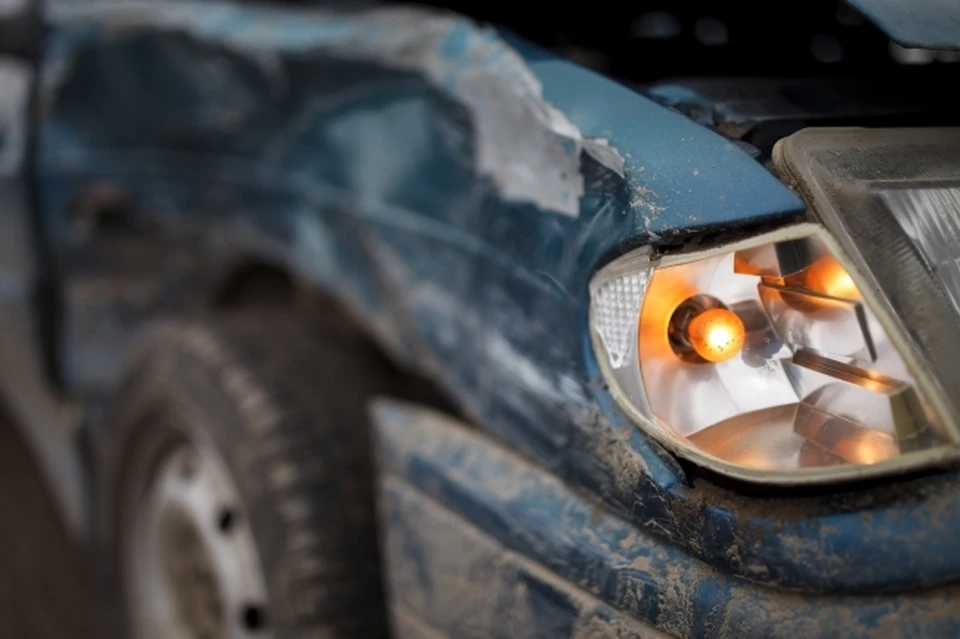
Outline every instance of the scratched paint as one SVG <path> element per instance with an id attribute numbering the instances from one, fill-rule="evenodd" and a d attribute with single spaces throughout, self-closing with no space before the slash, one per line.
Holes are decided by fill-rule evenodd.
<path id="1" fill-rule="evenodd" d="M 608 507 L 636 525 L 729 573 L 796 590 L 871 590 L 925 586 L 954 579 L 960 570 L 949 558 L 957 514 L 954 477 L 937 477 L 836 497 L 782 500 L 749 500 L 700 480 L 692 488 L 675 462 L 618 413 L 603 388 L 584 334 L 587 282 L 598 265 L 633 246 L 653 240 L 681 241 L 688 233 L 794 220 L 802 207 L 794 196 L 748 156 L 710 132 L 615 83 L 539 52 L 517 48 L 548 100 L 587 136 L 608 138 L 624 157 L 624 177 L 585 153 L 579 160 L 585 188 L 576 219 L 510 199 L 477 172 L 470 111 L 415 73 L 283 50 L 283 33 L 254 33 L 250 51 L 225 52 L 221 36 L 186 39 L 181 31 L 128 26 L 119 40 L 90 29 L 90 13 L 77 24 L 62 22 L 54 33 L 39 168 L 42 203 L 63 265 L 69 305 L 64 355 L 72 387 L 110 388 L 126 343 L 143 323 L 163 312 L 180 312 L 204 292 L 205 272 L 242 253 L 278 261 L 347 302 L 399 359 L 435 377 L 481 427 L 581 489 L 602 496 Z M 136 220 L 148 224 L 150 244 L 124 237 L 91 240 L 77 231 L 67 213 L 76 194 L 104 179 L 123 186 L 137 203 Z M 333 242 L 335 270 L 309 254 L 316 246 L 297 237 L 310 224 L 321 225 Z M 413 284 L 444 297 L 443 314 L 409 294 Z M 118 292 L 137 289 L 165 291 L 153 307 Z M 491 361 L 482 340 L 499 340 L 513 359 Z M 498 384 L 497 364 L 512 360 L 512 384 Z M 380 136 L 364 136 L 361 130 L 381 117 Z M 234 49 L 243 49 L 244 32 L 231 35 Z M 132 273 L 131 255 L 150 255 Z M 190 13 L 202 23 L 207 4 Z M 178 252 L 194 259 L 165 261 Z M 221 105 L 239 105 L 228 115 Z"/>
<path id="2" fill-rule="evenodd" d="M 579 211 L 579 201 L 584 189 L 579 167 L 580 151 L 584 150 L 609 167 L 622 174 L 622 158 L 606 141 L 584 139 L 575 125 L 542 97 L 542 86 L 517 53 L 491 29 L 479 27 L 463 17 L 414 7 L 390 8 L 347 16 L 323 11 L 257 11 L 226 4 L 209 4 L 198 17 L 195 6 L 170 2 L 159 7 L 154 3 L 124 3 L 120 6 L 95 7 L 96 3 L 55 5 L 54 21 L 108 25 L 110 39 L 123 39 L 124 33 L 144 28 L 182 33 L 229 47 L 269 68 L 278 53 L 323 55 L 376 63 L 385 67 L 417 73 L 468 108 L 474 128 L 477 172 L 489 177 L 505 197 L 533 203 L 545 209 L 575 216 Z M 50 68 L 60 73 L 69 72 L 53 61 Z"/>
<path id="3" fill-rule="evenodd" d="M 702 481 L 692 490 L 675 462 L 620 415 L 603 391 L 584 333 L 587 282 L 599 264 L 641 242 L 682 239 L 685 233 L 794 220 L 802 205 L 763 168 L 723 139 L 613 82 L 540 52 L 517 49 L 543 87 L 544 96 L 589 137 L 605 133 L 625 159 L 625 177 L 584 153 L 579 167 L 585 190 L 576 219 L 510 199 L 477 172 L 470 111 L 421 77 L 372 64 L 284 51 L 280 32 L 267 56 L 265 35 L 253 29 L 257 55 L 225 52 L 219 36 L 196 40 L 147 24 L 125 27 L 123 39 L 90 30 L 90 14 L 75 25 L 65 21 L 54 34 L 38 171 L 45 214 L 67 274 L 68 315 L 64 355 L 71 384 L 103 391 L 115 377 L 125 344 L 143 323 L 161 313 L 181 311 L 204 292 L 208 271 L 243 254 L 279 262 L 345 301 L 399 359 L 435 377 L 480 426 L 572 483 L 601 496 L 624 517 L 734 574 L 793 589 L 863 590 L 935 583 L 955 577 L 958 567 L 938 559 L 953 521 L 950 479 L 939 478 L 894 491 L 894 498 L 867 491 L 861 499 L 762 501 L 743 499 Z M 142 237 L 91 238 L 79 232 L 67 213 L 76 194 L 105 179 L 125 188 L 137 204 L 133 220 L 151 230 Z M 886 518 L 928 522 L 922 545 L 900 528 L 874 528 L 862 504 L 889 503 Z M 320 233 L 299 237 L 316 224 L 333 240 L 333 256 L 312 256 Z M 866 570 L 847 570 L 874 551 L 896 559 Z M 153 306 L 120 291 L 163 290 Z M 484 340 L 494 340 L 511 359 L 490 359 Z M 510 362 L 511 384 L 498 384 L 502 363 Z M 418 302 L 413 285 L 433 296 Z M 202 23 L 206 4 L 190 14 Z M 362 131 L 379 120 L 377 136 Z M 221 105 L 239 105 L 227 118 Z M 241 49 L 243 32 L 230 38 Z"/>
<path id="4" fill-rule="evenodd" d="M 436 379 L 480 428 L 583 493 L 591 494 L 640 534 L 677 548 L 676 561 L 708 563 L 721 573 L 791 591 L 862 593 L 938 586 L 960 576 L 954 532 L 960 524 L 956 475 L 942 474 L 831 495 L 766 499 L 745 497 L 687 473 L 618 412 L 605 390 L 585 333 L 586 284 L 599 265 L 639 244 L 676 245 L 700 233 L 747 232 L 752 226 L 794 222 L 803 209 L 794 195 L 735 145 L 618 84 L 548 54 L 510 42 L 543 89 L 543 97 L 586 137 L 607 139 L 624 159 L 623 173 L 583 151 L 576 166 L 585 186 L 576 218 L 511 197 L 477 166 L 475 115 L 468 105 L 418 72 L 335 56 L 308 41 L 325 42 L 324 19 L 303 15 L 291 50 L 281 32 L 201 27 L 208 5 L 196 5 L 182 27 L 153 28 L 146 18 L 127 18 L 120 38 L 96 28 L 96 12 L 63 21 L 53 34 L 38 171 L 43 208 L 65 273 L 68 306 L 65 349 L 73 389 L 93 380 L 108 389 L 128 336 L 157 314 L 182 312 L 211 289 L 206 273 L 244 255 L 275 262 L 343 300 L 400 361 Z M 124 188 L 137 204 L 130 221 L 150 232 L 99 237 L 81 232 L 68 213 L 75 196 L 104 180 Z M 153 306 L 129 291 L 161 291 Z"/>

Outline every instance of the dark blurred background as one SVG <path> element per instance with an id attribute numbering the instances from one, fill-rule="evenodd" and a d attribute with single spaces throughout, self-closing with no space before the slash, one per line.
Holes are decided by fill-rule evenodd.
<path id="1" fill-rule="evenodd" d="M 39 469 L 18 432 L 4 415 L 0 413 L 0 539 L 0 636 L 12 639 L 49 639 L 70 637 L 80 639 L 95 637 L 95 593 L 91 570 L 81 549 L 75 547 L 43 481 Z"/>

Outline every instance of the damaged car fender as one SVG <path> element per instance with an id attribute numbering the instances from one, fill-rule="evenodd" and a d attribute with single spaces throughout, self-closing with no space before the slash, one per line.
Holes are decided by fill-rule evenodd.
<path id="1" fill-rule="evenodd" d="M 67 384 L 83 393 L 105 392 L 115 382 L 126 347 L 149 319 L 203 307 L 214 295 L 224 266 L 254 260 L 275 264 L 343 302 L 395 358 L 438 382 L 484 434 L 475 448 L 469 436 L 434 423 L 420 430 L 453 441 L 445 451 L 401 451 L 397 426 L 381 426 L 381 447 L 396 499 L 395 520 L 429 497 L 462 518 L 485 511 L 493 521 L 472 521 L 485 545 L 509 547 L 527 560 L 560 570 L 583 591 L 570 596 L 602 617 L 607 605 L 630 610 L 642 623 L 708 637 L 715 621 L 740 633 L 761 609 L 773 630 L 782 622 L 801 633 L 827 593 L 845 593 L 829 614 L 850 622 L 851 636 L 879 631 L 874 621 L 900 605 L 919 626 L 925 623 L 925 596 L 886 601 L 879 591 L 939 586 L 929 600 L 949 599 L 960 566 L 944 559 L 959 521 L 954 476 L 923 478 L 853 495 L 754 500 L 705 482 L 694 485 L 675 459 L 631 424 L 611 402 L 585 336 L 588 283 L 597 268 L 636 246 L 682 247 L 702 236 L 729 235 L 799 220 L 805 207 L 795 194 L 736 144 L 616 82 L 467 18 L 426 9 L 380 8 L 357 12 L 255 8 L 215 3 L 109 3 L 57 8 L 41 81 L 37 183 L 43 214 L 63 277 L 65 316 L 61 364 Z M 549 520 L 524 520 L 508 531 L 495 527 L 504 512 L 530 514 L 535 503 L 556 505 L 551 516 L 591 517 L 582 493 L 597 501 L 602 538 L 577 544 L 565 566 L 551 563 L 564 548 L 563 526 L 533 549 L 510 535 L 549 528 Z M 668 594 L 662 571 L 643 569 L 646 553 L 665 566 L 689 560 L 691 573 L 709 565 L 711 577 L 687 592 Z M 498 502 L 488 465 L 506 458 L 531 489 L 515 504 Z M 462 449 L 486 451 L 471 471 L 480 488 L 464 497 L 452 458 Z M 105 193 L 123 193 L 122 225 L 83 213 Z M 809 612 L 781 621 L 779 601 Z M 953 626 L 953 619 L 931 616 L 933 631 Z M 636 534 L 621 556 L 609 549 Z M 682 618 L 689 607 L 707 616 Z M 630 601 L 626 591 L 650 595 Z M 577 534 L 597 537 L 583 525 Z"/>

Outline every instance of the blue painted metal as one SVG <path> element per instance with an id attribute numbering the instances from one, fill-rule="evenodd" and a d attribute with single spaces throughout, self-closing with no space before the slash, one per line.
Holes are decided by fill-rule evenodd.
<path id="1" fill-rule="evenodd" d="M 346 302 L 395 356 L 439 381 L 479 426 L 563 480 L 603 500 L 607 509 L 646 543 L 667 549 L 681 566 L 712 565 L 722 585 L 682 595 L 732 606 L 745 586 L 727 575 L 799 591 L 872 591 L 932 585 L 960 577 L 954 534 L 960 514 L 955 474 L 822 498 L 751 500 L 701 481 L 692 487 L 675 460 L 625 419 L 608 398 L 586 337 L 587 281 L 599 265 L 639 244 L 679 243 L 701 232 L 719 233 L 793 221 L 803 206 L 791 192 L 729 141 L 601 76 L 522 45 L 519 58 L 494 34 L 465 21 L 411 20 L 405 41 L 422 43 L 415 61 L 398 67 L 372 49 L 384 27 L 323 13 L 296 14 L 215 4 L 180 5 L 170 14 L 156 3 L 136 10 L 97 9 L 61 18 L 52 35 L 42 95 L 45 106 L 38 171 L 44 214 L 55 235 L 67 296 L 65 368 L 76 388 L 109 389 L 125 345 L 147 318 L 184 309 L 212 284 L 203 276 L 245 256 L 278 262 Z M 128 192 L 136 205 L 130 216 L 150 233 L 130 237 L 92 235 L 68 213 L 77 196 L 104 180 Z M 510 176 L 481 161 L 492 140 L 544 142 L 516 153 L 545 153 L 544 191 L 511 182 Z M 148 246 L 167 248 L 137 269 L 121 270 L 115 265 Z M 563 188 L 584 189 L 574 216 L 567 207 Z M 575 151 L 577 176 L 555 174 L 554 160 L 563 165 Z M 357 50 L 344 35 L 359 28 L 366 34 Z M 455 57 L 451 78 L 435 73 Z M 442 38 L 420 37 L 426 23 Z M 622 606 L 611 590 L 594 592 Z M 856 609 L 872 616 L 879 607 Z"/>
<path id="2" fill-rule="evenodd" d="M 485 553 L 478 546 L 476 527 L 512 551 L 539 563 L 625 612 L 666 632 L 683 637 L 948 637 L 960 634 L 960 618 L 952 604 L 959 593 L 956 585 L 931 591 L 869 596 L 794 593 L 772 590 L 733 577 L 697 560 L 584 498 L 541 469 L 445 417 L 407 405 L 383 402 L 375 410 L 381 462 L 386 471 L 382 491 L 392 523 L 387 547 L 391 565 L 396 566 L 392 595 L 426 618 L 455 629 L 447 601 L 457 599 L 473 603 L 475 617 L 496 612 L 498 592 L 488 598 L 482 594 L 483 583 L 452 583 L 443 573 L 459 566 L 476 567 Z M 433 561 L 434 547 L 443 555 L 459 555 L 460 563 L 446 557 Z M 452 519 L 445 509 L 463 513 L 467 521 Z M 716 525 L 714 533 L 722 537 L 725 528 Z"/>
<path id="3" fill-rule="evenodd" d="M 758 165 L 738 145 L 718 136 L 708 134 L 697 123 L 668 112 L 652 101 L 643 99 L 635 91 L 571 62 L 512 39 L 542 84 L 547 100 L 560 109 L 588 136 L 606 139 L 622 155 L 632 198 L 630 204 L 643 220 L 643 230 L 655 235 L 683 229 L 687 230 L 743 222 L 745 214 L 756 223 L 766 214 L 800 209 L 802 205 L 792 193 L 785 192 L 774 176 L 757 171 Z"/>
<path id="4" fill-rule="evenodd" d="M 899 0 L 849 0 L 850 3 L 865 14 L 893 39 L 905 45 L 910 46 L 949 49 L 960 49 L 960 4 L 953 0 L 913 0 L 906 2 Z"/>
<path id="5" fill-rule="evenodd" d="M 495 538 L 478 530 L 395 476 L 382 476 L 381 480 L 387 576 L 394 634 L 399 639 L 420 639 L 435 636 L 484 639 L 490 637 L 517 639 L 549 637 L 553 639 L 603 637 L 656 639 L 664 636 L 649 625 L 600 602 L 597 598 L 505 547 Z"/>

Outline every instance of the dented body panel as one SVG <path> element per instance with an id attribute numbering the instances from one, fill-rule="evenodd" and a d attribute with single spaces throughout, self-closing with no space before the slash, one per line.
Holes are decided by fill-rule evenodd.
<path id="1" fill-rule="evenodd" d="M 59 368 L 69 389 L 88 396 L 107 394 L 116 382 L 126 348 L 148 321 L 164 315 L 203 311 L 235 269 L 252 261 L 276 264 L 342 301 L 395 358 L 440 383 L 485 436 L 403 415 L 381 419 L 387 530 L 398 586 L 419 566 L 430 577 L 430 552 L 451 559 L 415 518 L 434 518 L 484 557 L 496 557 L 489 580 L 463 581 L 463 599 L 482 595 L 482 583 L 505 595 L 523 588 L 560 593 L 567 622 L 534 611 L 543 599 L 531 594 L 517 624 L 566 624 L 559 636 L 591 636 L 593 625 L 615 620 L 629 637 L 659 631 L 709 637 L 713 630 L 767 637 L 836 628 L 843 637 L 876 634 L 891 615 L 909 621 L 904 635 L 955 629 L 948 584 L 960 575 L 954 532 L 960 527 L 957 476 L 948 474 L 833 495 L 784 499 L 746 497 L 688 476 L 675 459 L 627 421 L 605 390 L 586 335 L 587 282 L 599 266 L 638 245 L 668 247 L 795 221 L 803 214 L 803 202 L 737 144 L 605 77 L 466 19 L 419 9 L 380 9 L 350 14 L 245 8 L 217 3 L 109 4 L 57 9 L 41 77 L 36 189 L 60 277 L 65 310 Z M 445 622 L 442 599 L 397 601 L 399 623 L 440 636 L 481 636 Z M 103 223 L 103 201 L 124 210 L 122 225 Z M 524 490 L 506 495 L 495 484 L 501 470 Z M 887 597 L 875 593 L 932 587 L 913 596 Z M 435 578 L 457 567 L 438 561 Z"/>
<path id="2" fill-rule="evenodd" d="M 345 28 L 338 19 L 213 5 L 173 5 L 171 18 L 159 19 L 153 4 L 135 10 L 128 5 L 65 15 L 49 46 L 42 98 L 52 115 L 42 130 L 40 170 L 50 227 L 63 252 L 81 246 L 77 258 L 64 258 L 76 268 L 105 254 L 82 246 L 85 228 L 71 220 L 70 210 L 92 180 L 111 181 L 136 194 L 137 205 L 169 234 L 209 236 L 210 222 L 225 226 L 222 252 L 266 254 L 354 302 L 365 314 L 375 317 L 384 297 L 376 286 L 403 287 L 405 282 L 376 283 L 376 277 L 402 278 L 465 297 L 518 279 L 536 293 L 571 306 L 580 304 L 592 269 L 611 254 L 653 239 L 704 229 L 789 219 L 803 208 L 795 196 L 732 143 L 600 76 L 529 48 L 529 65 L 510 47 L 487 29 L 464 35 L 469 20 L 445 18 L 435 28 L 434 49 L 417 55 L 427 67 L 463 68 L 450 74 L 382 65 L 393 46 L 374 37 L 386 29 L 381 19 Z M 107 384 L 119 361 L 106 353 L 121 346 L 115 325 L 98 340 L 96 322 L 76 338 L 77 348 L 97 351 L 83 364 L 66 363 L 67 374 L 81 384 Z M 436 245 L 448 274 L 400 254 Z M 485 107 L 460 99 L 490 85 L 506 94 Z M 474 295 L 453 320 L 462 324 L 467 308 L 488 309 L 491 301 Z M 95 304 L 96 292 L 67 289 L 77 305 Z M 161 298 L 187 294 L 155 284 Z M 514 146 L 525 149 L 521 166 L 513 170 Z M 405 231 L 397 239 L 383 240 L 385 229 Z M 551 179 L 536 170 L 538 162 L 550 167 Z M 130 308 L 131 314 L 149 316 L 151 308 Z M 480 116 L 491 121 L 486 130 L 476 130 Z M 373 50 L 349 48 L 356 38 Z M 533 181 L 511 177 L 518 172 L 537 176 Z M 405 37 L 422 46 L 418 31 Z M 431 55 L 454 61 L 433 64 Z M 194 270 L 209 272 L 208 261 Z"/>

